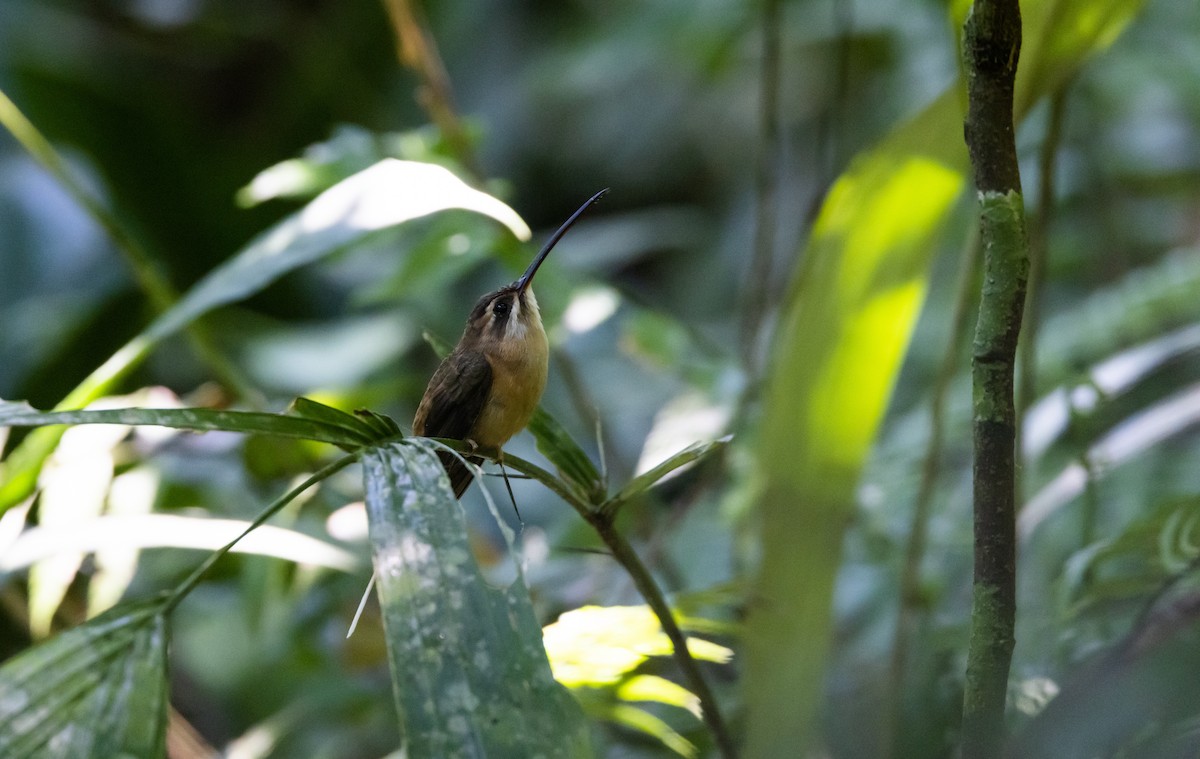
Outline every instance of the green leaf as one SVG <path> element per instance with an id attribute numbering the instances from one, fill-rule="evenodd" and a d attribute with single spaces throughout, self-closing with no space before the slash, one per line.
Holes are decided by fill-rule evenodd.
<path id="1" fill-rule="evenodd" d="M 521 578 L 506 589 L 493 588 L 485 582 L 469 548 L 463 512 L 452 492 L 440 463 L 430 446 L 415 440 L 371 449 L 363 456 L 367 512 L 398 713 L 409 756 L 468 757 L 579 757 L 591 755 L 587 725 L 577 704 L 552 676 L 528 592 Z"/>
<path id="2" fill-rule="evenodd" d="M 168 626 L 161 599 L 120 607 L 24 652 L 0 666 L 0 755 L 8 759 L 43 759 L 50 756 L 77 759 L 137 759 L 164 755 L 167 694 L 166 661 Z"/>
<path id="3" fill-rule="evenodd" d="M 470 187 L 445 168 L 432 164 L 386 159 L 332 186 L 298 212 L 269 229 L 198 283 L 194 288 L 89 376 L 57 406 L 61 409 L 79 408 L 108 392 L 127 371 L 146 357 L 157 342 L 183 328 L 208 311 L 253 295 L 285 274 L 352 245 L 371 233 L 443 210 L 464 209 L 492 217 L 508 227 L 522 241 L 531 237 L 528 227 L 515 211 L 498 199 Z M 0 474 L 0 514 L 33 493 L 41 466 L 57 444 L 60 431 L 40 431 L 31 435 L 9 458 Z"/>
<path id="4" fill-rule="evenodd" d="M 586 454 L 556 419 L 539 406 L 528 425 L 528 429 L 534 437 L 538 451 L 553 463 L 561 476 L 576 487 L 587 500 L 594 503 L 603 499 L 605 487 L 602 477 Z"/>
<path id="5" fill-rule="evenodd" d="M 373 425 L 358 416 L 304 397 L 297 397 L 290 405 L 288 410 L 291 415 L 334 427 L 340 428 L 349 434 L 367 440 L 371 440 L 377 431 Z"/>
<path id="6" fill-rule="evenodd" d="M 556 680 L 570 687 L 602 687 L 618 683 L 651 656 L 667 657 L 673 655 L 673 648 L 657 618 L 647 605 L 606 607 L 588 606 L 563 613 L 557 621 L 543 628 L 543 638 Z M 688 638 L 688 649 L 695 659 L 721 663 L 729 661 L 733 653 L 727 648 L 698 638 Z"/>
<path id="7" fill-rule="evenodd" d="M 444 164 L 451 163 L 449 152 L 438 141 L 440 134 L 436 129 L 428 127 L 397 133 L 377 133 L 356 125 L 338 125 L 329 139 L 306 147 L 302 156 L 285 160 L 260 171 L 248 185 L 238 190 L 236 200 L 240 206 L 250 207 L 274 198 L 309 197 L 385 158 L 395 158 Z"/>
<path id="8" fill-rule="evenodd" d="M 680 685 L 655 675 L 640 674 L 630 677 L 619 684 L 615 692 L 619 699 L 629 701 L 650 701 L 675 706 L 689 711 L 699 719 L 700 713 L 699 698 Z"/>
<path id="9" fill-rule="evenodd" d="M 697 748 L 660 718 L 643 709 L 627 704 L 618 704 L 610 711 L 609 718 L 613 721 L 626 727 L 652 736 L 676 753 L 684 757 L 697 757 Z"/>
<path id="10" fill-rule="evenodd" d="M 962 139 L 961 86 L 958 82 L 911 121 L 898 127 L 874 148 L 858 156 L 832 186 L 816 219 L 779 325 L 772 373 L 767 382 L 757 452 L 762 479 L 761 514 L 762 559 L 747 628 L 746 683 L 749 757 L 793 756 L 810 743 L 813 716 L 819 703 L 831 632 L 831 601 L 845 527 L 853 510 L 858 478 L 884 412 L 924 296 L 935 241 L 965 183 L 966 154 Z M 1143 0 L 1065 0 L 1026 4 L 1025 43 L 1018 75 L 1017 119 L 1042 97 L 1067 80 L 1089 56 L 1113 41 Z"/>
<path id="11" fill-rule="evenodd" d="M 372 442 L 371 436 L 325 420 L 259 412 L 213 410 L 204 408 L 164 409 L 131 408 L 64 411 L 38 411 L 24 403 L 0 401 L 0 426 L 27 426 L 100 424 L 148 425 L 202 431 L 225 431 L 261 434 L 317 441 L 356 447 Z"/>
<path id="12" fill-rule="evenodd" d="M 402 432 L 398 424 L 388 416 L 366 409 L 356 409 L 355 416 L 363 422 L 372 432 L 376 442 L 392 437 L 399 436 Z"/>
<path id="13" fill-rule="evenodd" d="M 365 235 L 440 211 L 460 208 L 487 215 L 506 225 L 519 239 L 528 240 L 531 232 L 516 212 L 499 200 L 469 186 L 444 167 L 418 162 L 386 159 L 326 190 L 300 211 L 274 226 L 200 281 L 174 307 L 151 324 L 144 333 L 152 342 L 171 334 L 208 311 L 253 295 L 285 274 L 361 240 Z"/>
<path id="14" fill-rule="evenodd" d="M 44 524 L 24 530 L 0 555 L 0 575 L 18 571 L 36 562 L 68 552 L 84 553 L 169 547 L 178 549 L 217 550 L 228 544 L 250 526 L 250 521 L 178 514 L 145 513 L 141 514 L 99 516 L 67 525 L 49 526 Z M 232 552 L 266 556 L 309 566 L 318 566 L 345 572 L 360 572 L 364 562 L 355 554 L 333 543 L 285 527 L 262 525 L 233 547 Z"/>
<path id="15" fill-rule="evenodd" d="M 1068 560 L 1062 579 L 1063 590 L 1073 614 L 1086 610 L 1099 601 L 1128 600 L 1146 595 L 1160 587 L 1169 577 L 1187 571 L 1200 552 L 1200 501 L 1194 498 L 1168 500 L 1146 515 L 1133 521 L 1117 534 L 1077 552 Z"/>
<path id="16" fill-rule="evenodd" d="M 703 443 L 696 443 L 688 447 L 628 482 L 614 497 L 604 504 L 604 510 L 612 511 L 639 494 L 649 489 L 670 473 L 682 467 L 704 458 L 727 445 L 731 438 L 724 438 L 719 440 Z"/>

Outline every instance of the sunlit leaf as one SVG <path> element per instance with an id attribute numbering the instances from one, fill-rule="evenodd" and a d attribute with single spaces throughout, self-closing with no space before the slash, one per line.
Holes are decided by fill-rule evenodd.
<path id="1" fill-rule="evenodd" d="M 467 185 L 447 169 L 433 164 L 386 159 L 324 191 L 304 208 L 271 228 L 203 279 L 178 302 L 108 360 L 65 398 L 59 408 L 78 408 L 103 395 L 128 370 L 142 360 L 157 343 L 209 311 L 253 295 L 287 273 L 358 242 L 371 233 L 444 210 L 459 209 L 473 211 L 496 219 L 524 241 L 530 237 L 530 230 L 517 213 L 501 201 Z M 8 458 L 0 472 L 0 513 L 32 494 L 42 464 L 58 442 L 58 430 L 36 431 Z"/>
<path id="2" fill-rule="evenodd" d="M 685 688 L 667 679 L 654 675 L 640 674 L 627 678 L 616 687 L 616 695 L 619 699 L 629 701 L 650 701 L 675 706 L 689 711 L 699 719 L 700 713 L 699 698 Z"/>
<path id="3" fill-rule="evenodd" d="M 89 579 L 87 593 L 87 617 L 92 618 L 116 605 L 124 595 L 135 575 L 140 551 L 138 547 L 116 544 L 98 546 L 93 555 L 94 571 Z M 136 518 L 148 516 L 154 508 L 160 485 L 160 473 L 155 467 L 137 466 L 115 477 L 109 489 L 106 514 L 115 518 Z M 0 549 L 0 565 L 9 559 L 9 553 Z"/>
<path id="4" fill-rule="evenodd" d="M 124 549 L 171 548 L 206 550 L 217 550 L 242 533 L 250 525 L 249 521 L 177 514 L 131 514 L 103 516 L 71 524 L 35 527 L 24 531 L 0 557 L 0 574 L 21 570 L 35 562 L 62 554 Z M 339 546 L 287 528 L 265 525 L 257 528 L 233 548 L 232 552 L 267 556 L 297 563 L 350 572 L 362 569 L 362 563 L 354 554 Z"/>
<path id="5" fill-rule="evenodd" d="M 556 622 L 545 627 L 543 631 L 545 645 L 556 679 L 568 686 L 601 686 L 614 684 L 624 678 L 650 656 L 672 656 L 673 648 L 657 618 L 647 606 L 620 606 L 608 607 L 586 606 L 562 614 Z M 693 637 L 688 639 L 688 648 L 693 657 L 700 660 L 722 663 L 730 660 L 733 651 L 714 643 Z"/>
<path id="6" fill-rule="evenodd" d="M 244 187 L 238 190 L 236 198 L 240 206 L 249 207 L 274 198 L 309 197 L 385 158 L 444 163 L 446 158 L 439 149 L 437 130 L 426 128 L 400 133 L 379 134 L 355 125 L 338 125 L 329 139 L 309 146 L 300 157 L 285 160 L 261 171 Z"/>
<path id="7" fill-rule="evenodd" d="M 206 312 L 252 295 L 285 274 L 361 239 L 364 235 L 440 211 L 462 208 L 489 216 L 506 225 L 521 240 L 529 239 L 531 232 L 515 211 L 494 197 L 472 188 L 442 166 L 388 158 L 328 189 L 301 210 L 268 230 L 198 283 L 179 303 L 145 330 L 147 338 L 154 341 L 172 333 Z"/>
<path id="8" fill-rule="evenodd" d="M 372 438 L 358 430 L 323 420 L 280 414 L 195 408 L 171 409 L 143 409 L 139 408 L 57 411 L 39 411 L 23 403 L 0 401 L 0 425 L 19 427 L 55 425 L 102 424 L 146 425 L 201 431 L 224 431 L 261 434 L 310 440 L 357 447 L 370 442 Z"/>
<path id="9" fill-rule="evenodd" d="M 0 667 L 0 755 L 8 759 L 44 759 L 48 757 L 69 757 L 81 759 L 118 759 L 124 757 L 158 757 L 164 754 L 167 694 L 166 660 L 168 629 L 161 599 L 118 608 L 23 652 Z"/>
<path id="10" fill-rule="evenodd" d="M 586 723 L 577 704 L 552 676 L 528 593 L 521 578 L 504 590 L 486 584 L 469 548 L 462 509 L 453 495 L 439 460 L 430 448 L 414 441 L 372 449 L 363 457 L 367 509 L 398 713 L 409 756 L 470 757 L 580 757 L 591 755 Z"/>
<path id="11" fill-rule="evenodd" d="M 611 720 L 626 727 L 654 737 L 680 756 L 687 757 L 697 757 L 697 748 L 660 718 L 643 709 L 627 704 L 617 704 L 608 715 Z"/>
<path id="12" fill-rule="evenodd" d="M 128 428 L 121 425 L 98 425 L 71 429 L 65 435 L 41 476 L 42 492 L 38 506 L 38 529 L 54 530 L 92 521 L 102 513 L 114 473 L 114 449 L 128 433 Z M 30 629 L 35 638 L 45 638 L 50 632 L 52 620 L 84 560 L 84 553 L 61 550 L 38 561 L 29 569 L 29 601 Z M 18 549 L 19 541 L 0 560 L 1 562 Z"/>

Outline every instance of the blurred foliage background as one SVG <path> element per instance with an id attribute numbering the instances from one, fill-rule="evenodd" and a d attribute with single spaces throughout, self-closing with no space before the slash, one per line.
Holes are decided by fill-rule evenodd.
<path id="1" fill-rule="evenodd" d="M 753 436 L 781 315 L 820 203 L 850 162 L 956 82 L 957 31 L 944 1 L 425 3 L 419 17 L 445 63 L 463 139 L 433 125 L 420 76 L 397 58 L 396 3 L 0 0 L 0 86 L 66 157 L 73 172 L 122 220 L 180 292 L 320 190 L 388 155 L 437 162 L 504 199 L 527 219 L 538 242 L 601 186 L 612 194 L 563 241 L 537 280 L 554 352 L 545 404 L 619 484 L 690 443 L 735 434 L 729 453 L 683 473 L 627 514 L 621 524 L 678 607 L 708 621 L 710 635 L 740 652 L 739 624 L 755 600 L 749 584 L 760 556 Z M 1195 571 L 1200 555 L 1200 324 L 1200 8 L 1186 0 L 1149 0 L 1123 34 L 1018 126 L 1032 243 L 1046 258 L 1028 328 L 1036 337 L 1036 362 L 1027 362 L 1018 632 L 1009 718 L 1025 757 L 1069 744 L 1082 756 L 1188 756 L 1200 746 Z M 969 364 L 954 305 L 974 210 L 966 191 L 938 238 L 924 306 L 861 479 L 842 545 L 826 563 L 835 576 L 815 756 L 951 756 L 956 738 L 971 582 Z M 155 395 L 143 402 L 283 408 L 296 394 L 389 414 L 406 426 L 437 360 L 421 332 L 452 342 L 475 298 L 519 273 L 531 252 L 489 219 L 452 211 L 376 235 L 203 320 L 212 339 L 254 391 L 239 397 L 180 337 L 164 342 L 122 387 Z M 249 556 L 231 559 L 179 609 L 172 655 L 172 756 L 289 757 L 380 757 L 398 743 L 377 617 L 342 641 L 367 575 Z M 0 133 L 0 396 L 49 408 L 148 322 L 154 312 L 113 242 L 10 137 Z M 158 435 L 145 431 L 77 442 L 78 461 L 104 462 L 88 498 L 71 493 L 63 521 L 79 525 L 99 512 L 247 517 L 329 454 L 320 446 L 228 435 Z M 0 657 L 117 600 L 146 596 L 189 569 L 194 553 L 144 549 L 134 565 L 109 554 L 5 576 Z M 544 624 L 579 606 L 641 603 L 633 588 L 578 517 L 542 488 L 516 481 L 527 575 Z M 601 756 L 638 757 L 712 748 L 688 710 L 657 703 L 646 708 L 661 726 L 613 709 L 606 688 L 590 694 Z M 356 479 L 338 477 L 287 513 L 286 526 L 366 553 Z M 466 498 L 474 549 L 505 581 L 504 542 L 476 492 Z M 739 656 L 707 670 L 736 725 L 744 696 Z M 763 129 L 764 39 L 779 43 L 775 127 Z M 641 672 L 679 679 L 667 660 L 651 659 Z M 46 496 L 20 519 L 49 524 Z M 521 435 L 512 452 L 536 459 L 533 441 Z M 23 529 L 9 515 L 0 551 Z M 82 481 L 61 449 L 53 465 Z M 901 591 L 906 554 L 918 573 Z"/>

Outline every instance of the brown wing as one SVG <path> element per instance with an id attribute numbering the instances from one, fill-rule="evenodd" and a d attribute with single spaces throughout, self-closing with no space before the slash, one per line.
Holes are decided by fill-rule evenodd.
<path id="1" fill-rule="evenodd" d="M 428 384 L 425 394 L 414 418 L 413 431 L 415 435 L 462 440 L 467 440 L 485 404 L 492 385 L 492 369 L 485 357 L 480 352 L 456 350 L 442 362 Z M 460 497 L 472 480 L 472 471 L 452 454 L 442 451 L 439 456 L 452 484 L 456 497 Z M 475 463 L 481 459 L 469 457 Z"/>

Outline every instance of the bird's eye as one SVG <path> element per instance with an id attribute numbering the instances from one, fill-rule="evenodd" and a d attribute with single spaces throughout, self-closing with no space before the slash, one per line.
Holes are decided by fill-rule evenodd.
<path id="1" fill-rule="evenodd" d="M 494 316 L 500 319 L 503 319 L 508 317 L 510 310 L 510 305 L 508 301 L 500 300 L 495 302 L 492 309 Z"/>

